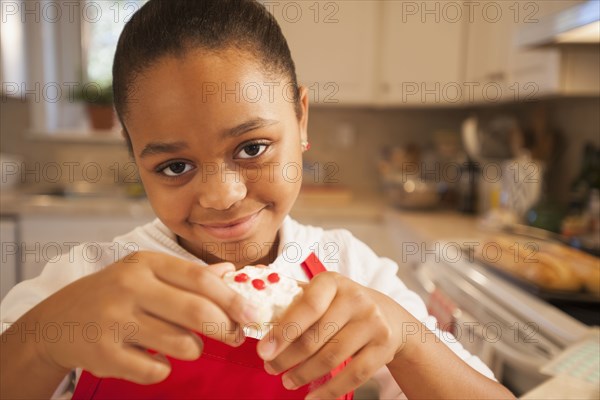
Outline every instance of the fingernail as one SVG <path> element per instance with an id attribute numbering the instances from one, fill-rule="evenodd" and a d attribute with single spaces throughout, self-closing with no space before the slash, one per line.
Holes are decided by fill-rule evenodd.
<path id="1" fill-rule="evenodd" d="M 282 378 L 282 382 L 284 387 L 289 390 L 293 390 L 297 388 L 297 385 L 286 375 L 285 374 Z"/>
<path id="2" fill-rule="evenodd" d="M 269 363 L 265 363 L 264 366 L 266 372 L 271 375 L 277 375 L 277 373 Z"/>
<path id="3" fill-rule="evenodd" d="M 259 356 L 264 359 L 262 360 L 270 361 L 270 360 L 276 349 L 276 345 L 275 343 L 271 341 L 266 341 L 268 342 L 263 342 L 259 343 L 258 350 Z"/>
<path id="4" fill-rule="evenodd" d="M 235 265 L 231 263 L 226 263 L 225 266 L 226 271 L 230 272 L 234 272 L 236 269 Z"/>

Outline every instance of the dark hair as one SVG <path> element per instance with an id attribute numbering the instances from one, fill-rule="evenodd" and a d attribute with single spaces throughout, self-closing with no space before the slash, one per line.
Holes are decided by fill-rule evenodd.
<path id="1" fill-rule="evenodd" d="M 300 102 L 295 67 L 286 41 L 276 20 L 263 5 L 254 0 L 148 0 L 132 17 L 125 26 L 118 41 L 113 66 L 113 82 L 114 104 L 119 119 L 123 127 L 126 140 L 131 152 L 131 142 L 124 121 L 127 111 L 127 104 L 132 94 L 131 84 L 135 81 L 136 77 L 160 58 L 166 56 L 183 56 L 191 50 L 217 51 L 232 48 L 244 51 L 244 56 L 251 55 L 260 64 L 266 75 L 286 78 L 293 89 L 296 115 L 300 117 Z"/>

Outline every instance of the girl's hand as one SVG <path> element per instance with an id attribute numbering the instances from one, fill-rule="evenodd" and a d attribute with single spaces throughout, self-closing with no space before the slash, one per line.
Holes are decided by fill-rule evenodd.
<path id="1" fill-rule="evenodd" d="M 220 278 L 225 272 L 234 270 L 233 264 L 223 263 L 206 267 L 168 255 L 148 252 L 139 252 L 128 256 L 96 273 L 89 275 L 70 284 L 43 301 L 28 314 L 22 323 L 32 330 L 32 324 L 43 333 L 37 344 L 38 353 L 50 366 L 67 371 L 76 367 L 83 368 L 100 377 L 116 377 L 143 384 L 155 383 L 167 378 L 171 367 L 161 354 L 184 360 L 196 360 L 202 352 L 202 341 L 192 330 L 237 347 L 244 341 L 244 335 L 238 322 L 243 324 L 253 320 L 252 309 L 243 298 L 227 286 Z M 157 354 L 151 355 L 146 349 L 156 350 Z"/>
<path id="2" fill-rule="evenodd" d="M 404 321 L 417 321 L 393 300 L 379 292 L 365 287 L 337 273 L 325 272 L 318 275 L 305 287 L 301 298 L 292 304 L 283 317 L 259 343 L 258 348 L 259 355 L 266 361 L 265 368 L 270 374 L 277 374 L 290 369 L 282 377 L 284 387 L 294 389 L 324 376 L 351 356 L 351 362 L 337 375 L 310 394 L 307 398 L 338 398 L 366 382 L 379 368 L 391 362 L 403 346 L 401 328 Z"/>

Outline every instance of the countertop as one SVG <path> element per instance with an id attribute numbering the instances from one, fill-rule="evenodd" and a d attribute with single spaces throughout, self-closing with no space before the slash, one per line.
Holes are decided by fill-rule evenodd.
<path id="1" fill-rule="evenodd" d="M 96 215 L 103 215 L 152 216 L 153 211 L 146 197 L 134 198 L 123 196 L 64 196 L 33 194 L 25 190 L 20 191 L 1 191 L 0 196 L 0 214 L 5 215 Z M 373 220 L 381 220 L 382 210 L 385 204 L 377 195 L 364 196 L 338 204 L 320 204 L 300 194 L 298 199 L 291 213 L 292 217 L 303 218 L 301 217 L 336 219 L 347 219 L 351 218 Z"/>
<path id="2" fill-rule="evenodd" d="M 339 221 L 341 226 L 350 223 L 380 223 L 390 229 L 390 235 L 394 237 L 396 243 L 400 243 L 397 239 L 404 241 L 422 241 L 429 242 L 469 237 L 479 233 L 475 217 L 451 211 L 419 211 L 399 210 L 388 205 L 383 197 L 376 194 L 365 194 L 337 204 L 324 204 L 306 197 L 301 193 L 290 214 L 301 222 L 308 221 L 317 224 L 322 221 L 332 228 Z M 103 215 L 116 216 L 151 217 L 154 213 L 146 197 L 132 198 L 124 196 L 72 196 L 34 195 L 18 191 L 3 191 L 0 195 L 0 214 L 21 216 L 44 215 L 58 216 L 62 215 L 75 216 Z"/>
<path id="3" fill-rule="evenodd" d="M 130 198 L 123 196 L 101 196 L 77 197 L 45 195 L 34 195 L 17 192 L 0 193 L 0 214 L 4 215 L 29 216 L 49 215 L 56 216 L 64 215 L 73 216 L 86 216 L 90 215 L 101 216 L 117 216 L 150 217 L 154 214 L 147 198 Z"/>

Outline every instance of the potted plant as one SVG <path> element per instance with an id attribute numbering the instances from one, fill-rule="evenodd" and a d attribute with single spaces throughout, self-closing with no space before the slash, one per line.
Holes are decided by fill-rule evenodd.
<path id="1" fill-rule="evenodd" d="M 96 83 L 89 83 L 84 85 L 77 92 L 77 99 L 86 103 L 87 112 L 91 125 L 94 130 L 109 130 L 113 128 L 115 119 L 114 115 L 112 85 L 100 85 Z"/>

